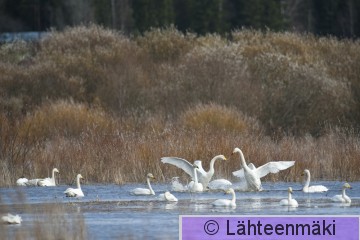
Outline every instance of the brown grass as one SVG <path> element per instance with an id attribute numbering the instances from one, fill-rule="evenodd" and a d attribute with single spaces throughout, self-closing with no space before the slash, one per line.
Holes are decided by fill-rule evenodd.
<path id="1" fill-rule="evenodd" d="M 315 178 L 349 180 L 358 180 L 358 164 L 357 159 L 360 98 L 360 74 L 360 41 L 342 40 L 290 33 L 261 32 L 252 30 L 233 31 L 229 40 L 215 34 L 198 37 L 191 33 L 183 34 L 172 27 L 164 29 L 153 29 L 142 36 L 131 37 L 94 25 L 69 28 L 61 32 L 54 31 L 48 38 L 35 45 L 20 43 L 2 46 L 0 50 L 0 173 L 0 185 L 13 185 L 17 177 L 24 175 L 31 178 L 48 176 L 51 169 L 56 166 L 62 173 L 61 182 L 71 182 L 77 173 L 81 173 L 91 182 L 112 182 L 119 183 L 144 181 L 144 175 L 151 171 L 163 181 L 175 175 L 186 175 L 174 167 L 160 164 L 161 156 L 179 156 L 190 160 L 202 159 L 207 169 L 209 159 L 218 154 L 229 155 L 233 148 L 237 146 L 243 149 L 247 159 L 257 165 L 273 160 L 296 160 L 296 165 L 292 169 L 267 178 L 274 180 L 297 180 L 302 168 L 310 168 Z M 218 174 L 227 178 L 233 178 L 231 172 L 239 168 L 239 159 L 231 159 L 227 164 L 216 164 Z"/>

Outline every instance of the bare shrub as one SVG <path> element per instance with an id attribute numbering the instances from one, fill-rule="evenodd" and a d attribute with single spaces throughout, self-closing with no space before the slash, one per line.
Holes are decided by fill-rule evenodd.
<path id="1" fill-rule="evenodd" d="M 186 128 L 198 131 L 208 131 L 213 132 L 217 131 L 222 132 L 231 132 L 234 134 L 241 134 L 245 132 L 249 132 L 256 133 L 260 132 L 260 126 L 255 120 L 248 117 L 244 115 L 240 112 L 234 108 L 229 108 L 212 103 L 210 104 L 199 104 L 185 112 L 181 115 L 180 120 L 181 124 Z"/>
<path id="2" fill-rule="evenodd" d="M 343 122 L 347 120 L 343 118 L 350 110 L 354 104 L 351 92 L 346 81 L 341 81 L 337 79 L 333 79 L 318 68 L 304 65 L 300 66 L 289 61 L 284 55 L 265 54 L 257 57 L 254 64 L 254 77 L 262 81 L 264 98 L 265 102 L 263 103 L 264 109 L 262 113 L 259 117 L 264 124 L 266 124 L 269 132 L 282 128 L 283 130 L 297 135 L 308 132 L 315 135 L 320 133 L 323 126 L 321 124 L 327 123 L 336 125 L 339 121 Z"/>
<path id="3" fill-rule="evenodd" d="M 82 104 L 77 104 L 70 101 L 60 101 L 50 104 L 45 104 L 34 112 L 33 114 L 27 116 L 19 129 L 19 134 L 22 136 L 27 136 L 38 141 L 40 140 L 49 139 L 56 136 L 75 137 L 79 137 L 84 132 L 91 130 L 105 134 L 113 132 L 116 126 L 115 121 L 112 121 L 111 117 L 101 110 L 97 108 L 89 108 Z"/>
<path id="4" fill-rule="evenodd" d="M 183 56 L 193 48 L 195 44 L 196 40 L 195 34 L 190 33 L 184 34 L 176 29 L 173 25 L 164 29 L 151 29 L 150 31 L 146 31 L 143 36 L 138 37 L 136 40 L 141 47 L 150 55 L 152 60 L 159 62 L 173 63 Z"/>
<path id="5" fill-rule="evenodd" d="M 11 43 L 2 44 L 0 47 L 0 62 L 6 63 L 17 64 L 23 64 L 27 62 L 27 61 L 31 61 L 31 59 L 34 53 L 34 45 L 30 43 L 27 43 L 23 41 L 15 41 Z"/>

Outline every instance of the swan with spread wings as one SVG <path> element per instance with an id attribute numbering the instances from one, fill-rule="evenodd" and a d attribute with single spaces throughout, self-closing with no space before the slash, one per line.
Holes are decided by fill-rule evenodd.
<path id="1" fill-rule="evenodd" d="M 210 167 L 209 171 L 206 172 L 202 166 L 202 162 L 199 160 L 194 161 L 194 164 L 192 164 L 188 161 L 184 159 L 176 157 L 165 157 L 161 158 L 161 162 L 170 164 L 182 169 L 183 170 L 189 175 L 190 175 L 193 181 L 195 177 L 194 166 L 195 164 L 197 167 L 196 172 L 197 170 L 197 174 L 198 182 L 202 184 L 204 189 L 208 186 L 210 181 L 214 174 L 215 173 L 214 166 L 216 160 L 227 160 L 225 156 L 223 155 L 216 155 L 210 162 Z"/>
<path id="2" fill-rule="evenodd" d="M 247 190 L 252 191 L 260 191 L 262 190 L 261 181 L 260 179 L 270 173 L 277 173 L 281 170 L 284 170 L 294 165 L 295 161 L 276 161 L 269 162 L 257 168 L 251 163 L 248 165 L 246 164 L 244 156 L 242 152 L 239 148 L 235 148 L 232 154 L 238 153 L 240 156 L 240 158 L 242 169 L 241 169 L 237 171 L 233 172 L 233 175 L 240 178 L 245 180 L 247 184 Z"/>

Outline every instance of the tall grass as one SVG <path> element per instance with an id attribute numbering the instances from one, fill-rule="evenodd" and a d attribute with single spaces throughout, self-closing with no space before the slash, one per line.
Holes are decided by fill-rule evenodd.
<path id="1" fill-rule="evenodd" d="M 174 167 L 161 164 L 159 160 L 162 156 L 179 156 L 190 160 L 202 159 L 206 169 L 210 160 L 214 155 L 225 154 L 228 158 L 233 148 L 237 146 L 244 150 L 246 158 L 257 165 L 273 160 L 296 160 L 296 166 L 282 173 L 267 178 L 275 180 L 297 180 L 302 168 L 309 168 L 315 177 L 326 179 L 359 180 L 357 159 L 360 98 L 360 77 L 359 40 L 342 40 L 290 33 L 278 33 L 249 30 L 233 31 L 229 39 L 216 35 L 197 36 L 191 33 L 183 34 L 172 27 L 165 29 L 153 29 L 142 36 L 130 37 L 96 25 L 69 28 L 61 32 L 53 31 L 49 37 L 35 45 L 23 43 L 4 45 L 0 48 L 0 103 L 1 109 L 0 144 L 0 185 L 12 185 L 19 176 L 36 177 L 47 176 L 53 167 L 61 169 L 61 182 L 71 182 L 77 173 L 81 173 L 91 182 L 112 182 L 119 183 L 144 181 L 146 172 L 153 172 L 162 182 L 177 174 L 185 178 L 184 173 Z M 232 171 L 239 169 L 239 160 L 231 158 L 229 162 L 215 165 L 220 176 L 232 179 Z"/>

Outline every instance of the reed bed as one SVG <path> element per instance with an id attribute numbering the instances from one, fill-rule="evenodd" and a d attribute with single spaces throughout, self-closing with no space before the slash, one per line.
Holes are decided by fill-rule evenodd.
<path id="1" fill-rule="evenodd" d="M 216 163 L 216 177 L 232 178 L 232 171 L 240 169 L 240 161 L 230 155 L 234 147 L 241 147 L 247 160 L 257 165 L 273 160 L 296 160 L 294 168 L 266 177 L 270 181 L 297 181 L 304 168 L 309 168 L 316 179 L 359 181 L 359 156 L 360 84 L 360 43 L 356 40 L 339 40 L 331 37 L 321 38 L 307 34 L 264 32 L 244 29 L 231 32 L 228 38 L 214 34 L 202 36 L 179 32 L 175 28 L 153 29 L 141 36 L 130 37 L 96 25 L 69 28 L 61 32 L 52 32 L 49 37 L 36 44 L 18 42 L 0 47 L 0 186 L 13 185 L 18 177 L 23 175 L 29 178 L 49 176 L 51 169 L 56 166 L 61 172 L 61 183 L 71 183 L 77 173 L 81 173 L 89 182 L 112 183 L 143 182 L 147 172 L 152 172 L 161 182 L 168 181 L 175 175 L 187 180 L 186 175 L 175 167 L 161 164 L 160 158 L 164 156 L 178 156 L 189 160 L 202 159 L 206 169 L 211 158 L 222 153 L 230 160 L 224 163 Z"/>
<path id="2" fill-rule="evenodd" d="M 92 116 L 96 111 L 83 112 L 89 117 L 64 118 L 59 121 L 51 121 L 52 117 L 49 112 L 46 118 L 48 122 L 42 124 L 43 135 L 36 135 L 38 140 L 30 139 L 34 136 L 33 131 L 28 128 L 28 137 L 24 138 L 20 133 L 10 137 L 15 146 L 7 146 L 7 141 L 2 142 L 4 157 L 8 160 L 2 162 L 3 177 L 0 182 L 2 186 L 14 185 L 17 178 L 23 175 L 29 178 L 33 178 L 49 176 L 52 168 L 57 167 L 61 173 L 61 184 L 72 184 L 77 173 L 81 173 L 89 182 L 98 183 L 114 183 L 121 184 L 131 182 L 143 182 L 147 173 L 152 172 L 160 182 L 169 182 L 173 176 L 180 176 L 185 182 L 188 178 L 185 173 L 173 166 L 162 164 L 159 159 L 164 156 L 176 156 L 191 160 L 201 159 L 206 170 L 209 166 L 210 159 L 216 155 L 224 154 L 230 161 L 216 163 L 216 177 L 235 180 L 232 176 L 233 171 L 240 169 L 240 160 L 230 155 L 234 147 L 241 147 L 248 162 L 252 162 L 257 166 L 273 160 L 296 160 L 295 166 L 278 174 L 268 176 L 266 180 L 273 181 L 299 181 L 302 171 L 306 168 L 310 169 L 315 179 L 340 180 L 352 181 L 359 180 L 358 158 L 360 149 L 360 142 L 358 136 L 352 131 L 341 129 L 329 129 L 327 133 L 320 137 L 315 138 L 309 135 L 303 137 L 285 136 L 280 139 L 275 139 L 265 135 L 263 130 L 257 121 L 241 114 L 235 110 L 213 104 L 206 105 L 202 104 L 189 109 L 179 116 L 178 120 L 169 122 L 161 116 L 152 117 L 136 121 L 132 118 L 118 119 L 107 116 L 107 124 L 92 126 L 93 120 Z M 83 130 L 79 133 L 63 126 L 75 125 L 79 118 L 83 120 Z M 74 108 L 74 103 L 68 103 L 68 109 Z M 37 111 L 32 117 L 38 118 Z M 48 134 L 49 129 L 55 132 Z M 84 106 L 76 106 L 77 110 Z M 103 113 L 98 116 L 102 120 Z M 29 121 L 30 116 L 23 121 Z M 59 109 L 57 105 L 53 108 Z M 25 138 L 27 142 L 22 142 Z"/>

